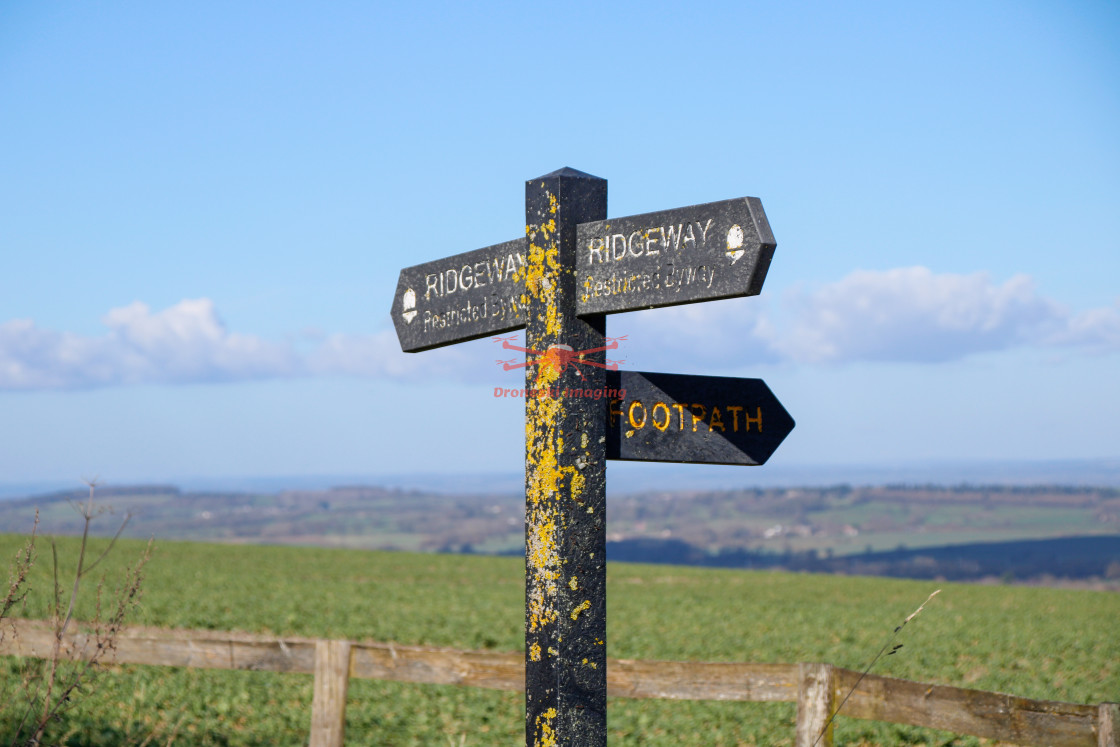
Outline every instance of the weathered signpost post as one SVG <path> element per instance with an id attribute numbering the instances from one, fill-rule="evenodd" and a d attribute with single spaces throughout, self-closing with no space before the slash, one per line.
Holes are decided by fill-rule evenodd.
<path id="1" fill-rule="evenodd" d="M 758 199 L 745 198 L 611 220 L 606 219 L 607 181 L 568 168 L 526 182 L 525 237 L 401 270 L 391 313 L 403 351 L 415 352 L 526 327 L 526 349 L 536 356 L 526 367 L 526 745 L 606 745 L 606 649 L 605 464 L 607 459 L 753 465 L 765 463 L 795 423 L 761 380 L 606 370 L 605 314 L 759 294 L 776 244 Z M 618 392 L 619 396 L 566 396 L 571 391 Z"/>

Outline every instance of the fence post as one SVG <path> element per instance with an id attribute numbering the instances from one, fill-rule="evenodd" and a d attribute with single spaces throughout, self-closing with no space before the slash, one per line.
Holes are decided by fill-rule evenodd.
<path id="1" fill-rule="evenodd" d="M 832 747 L 833 725 L 828 721 L 833 714 L 833 706 L 835 699 L 835 691 L 832 665 L 819 663 L 800 663 L 795 740 L 795 747 Z"/>
<path id="2" fill-rule="evenodd" d="M 311 724 L 310 747 L 340 747 L 344 744 L 345 712 L 349 678 L 351 645 L 349 641 L 321 640 L 315 642 L 313 699 Z"/>
<path id="3" fill-rule="evenodd" d="M 1097 724 L 1097 741 L 1098 747 L 1120 747 L 1120 704 L 1106 702 L 1099 705 Z"/>

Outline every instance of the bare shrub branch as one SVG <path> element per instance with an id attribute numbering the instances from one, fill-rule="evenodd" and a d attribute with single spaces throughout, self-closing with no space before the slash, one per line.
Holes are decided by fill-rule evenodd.
<path id="1" fill-rule="evenodd" d="M 136 563 L 128 567 L 103 606 L 104 578 L 97 583 L 94 593 L 94 615 L 85 632 L 72 630 L 83 579 L 109 555 L 132 516 L 127 514 L 105 549 L 91 562 L 87 561 L 91 521 L 104 510 L 93 503 L 97 480 L 87 480 L 89 495 L 83 506 L 72 503 L 83 518 L 83 528 L 70 592 L 64 603 L 63 587 L 60 582 L 58 550 L 54 539 L 50 537 L 53 581 L 48 612 L 54 641 L 50 655 L 45 661 L 30 661 L 23 664 L 21 683 L 22 703 L 10 701 L 7 706 L 20 711 L 11 745 L 41 745 L 50 726 L 61 722 L 63 714 L 72 706 L 77 698 L 91 693 L 91 684 L 100 667 L 112 657 L 127 617 L 139 601 L 144 568 L 151 557 L 153 544 L 150 540 Z M 0 609 L 0 618 L 5 617 L 12 607 L 24 600 L 29 590 L 28 577 L 35 558 L 38 518 L 36 512 L 36 524 L 26 546 L 18 552 L 9 577 L 9 590 Z"/>

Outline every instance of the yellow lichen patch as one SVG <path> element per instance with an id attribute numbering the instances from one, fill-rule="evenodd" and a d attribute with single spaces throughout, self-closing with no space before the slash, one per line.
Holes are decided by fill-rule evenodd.
<path id="1" fill-rule="evenodd" d="M 551 234 L 556 234 L 556 222 L 554 217 L 548 221 L 539 225 L 539 229 L 544 240 L 548 241 Z M 550 198 L 554 197 L 550 193 Z M 555 211 L 553 211 L 554 215 Z"/>
<path id="2" fill-rule="evenodd" d="M 555 747 L 557 744 L 557 737 L 553 728 L 552 723 L 557 716 L 557 712 L 555 708 L 550 708 L 535 718 L 535 728 L 534 743 L 536 747 Z"/>
<path id="3" fill-rule="evenodd" d="M 528 621 L 530 632 L 534 632 L 556 620 L 559 615 L 556 605 L 556 581 L 560 578 L 558 538 L 562 525 L 562 514 L 558 499 L 562 492 L 563 484 L 573 468 L 562 469 L 558 463 L 555 449 L 548 446 L 557 440 L 555 430 L 562 404 L 559 400 L 534 398 L 530 401 L 526 427 L 528 476 L 527 485 L 527 576 L 529 617 Z"/>
<path id="4" fill-rule="evenodd" d="M 591 607 L 591 602 L 588 600 L 586 600 L 573 609 L 570 616 L 573 621 L 578 619 L 579 615 L 584 611 Z"/>
<path id="5" fill-rule="evenodd" d="M 528 566 L 527 583 L 529 587 L 528 600 L 528 622 L 530 632 L 534 632 L 556 620 L 559 614 L 555 606 L 556 588 L 555 581 L 559 577 L 557 543 L 557 506 L 552 506 L 544 509 L 539 508 L 528 512 L 529 526 L 527 534 L 527 554 Z"/>
<path id="6" fill-rule="evenodd" d="M 530 632 L 534 632 L 555 621 L 560 614 L 556 606 L 556 581 L 560 578 L 559 535 L 563 528 L 563 515 L 559 499 L 573 483 L 576 473 L 574 467 L 560 467 L 557 455 L 564 447 L 557 430 L 562 417 L 564 404 L 560 398 L 533 398 L 529 401 L 526 426 L 528 479 L 527 484 L 527 577 Z"/>
<path id="7" fill-rule="evenodd" d="M 553 383 L 557 381 L 565 365 L 561 357 L 563 352 L 558 348 L 551 346 L 537 362 L 537 372 L 536 388 L 540 390 L 548 390 Z"/>
<path id="8" fill-rule="evenodd" d="M 536 662 L 541 661 L 541 648 L 538 642 L 534 642 L 530 647 L 529 654 L 530 660 Z"/>
<path id="9" fill-rule="evenodd" d="M 545 304 L 543 320 L 549 337 L 556 340 L 561 330 L 560 316 L 557 307 L 557 283 L 547 280 L 558 278 L 563 270 L 559 262 L 559 249 L 555 240 L 557 228 L 556 220 L 553 216 L 547 221 L 537 224 L 526 224 L 526 231 L 529 245 L 527 255 L 525 285 L 530 294 Z M 548 193 L 550 204 L 549 210 L 554 217 L 559 211 L 558 199 L 552 193 Z"/>
<path id="10" fill-rule="evenodd" d="M 582 495 L 585 486 L 586 480 L 583 475 L 577 471 L 572 474 L 571 480 L 572 494 L 573 498 L 577 498 Z"/>
<path id="11" fill-rule="evenodd" d="M 569 581 L 569 588 L 574 591 L 578 589 L 578 581 L 576 576 L 572 576 Z"/>
<path id="12" fill-rule="evenodd" d="M 586 480 L 575 465 L 561 466 L 566 446 L 560 429 L 568 410 L 566 400 L 558 396 L 535 396 L 528 400 L 526 408 L 527 479 L 526 494 L 526 530 L 528 623 L 529 632 L 537 632 L 557 621 L 562 610 L 558 597 L 558 584 L 562 583 L 563 567 L 559 554 L 569 496 L 577 501 L 585 490 Z M 526 336 L 527 348 L 540 351 L 530 388 L 546 394 L 556 388 L 571 353 L 571 347 L 562 347 L 565 316 L 560 313 L 561 277 L 574 269 L 559 266 L 560 250 L 557 236 L 561 206 L 557 195 L 547 192 L 548 206 L 536 215 L 530 216 L 526 225 L 527 247 L 523 286 L 531 317 Z M 589 435 L 581 432 L 580 447 L 586 451 L 589 444 Z M 573 575 L 568 583 L 573 591 L 578 589 L 578 582 Z M 582 607 L 573 614 L 574 619 L 587 607 Z"/>

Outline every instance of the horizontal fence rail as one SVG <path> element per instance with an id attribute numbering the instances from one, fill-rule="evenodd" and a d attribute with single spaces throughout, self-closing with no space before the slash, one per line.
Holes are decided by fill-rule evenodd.
<path id="1" fill-rule="evenodd" d="M 869 675 L 824 664 L 791 664 L 610 660 L 608 664 L 608 696 L 621 698 L 798 703 L 796 746 L 831 745 L 831 733 L 816 741 L 844 696 L 852 691 L 839 716 L 927 727 L 1023 745 L 1119 747 L 1120 704 L 1087 705 L 1035 700 L 1004 694 Z M 347 682 L 352 678 L 473 687 L 520 692 L 524 690 L 524 654 L 249 634 L 233 632 L 132 627 L 117 636 L 110 663 L 314 674 L 315 680 L 312 713 L 312 747 L 342 745 Z M 56 639 L 52 628 L 44 621 L 0 620 L 0 655 L 50 659 Z M 93 634 L 79 631 L 67 635 L 59 655 L 71 659 L 85 659 L 97 648 Z"/>

